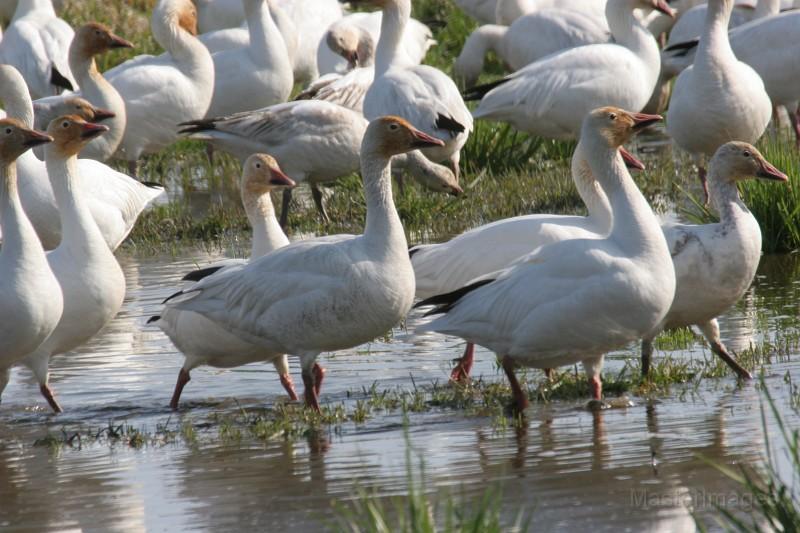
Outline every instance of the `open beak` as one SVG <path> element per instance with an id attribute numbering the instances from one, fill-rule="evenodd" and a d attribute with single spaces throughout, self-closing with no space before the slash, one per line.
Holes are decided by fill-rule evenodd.
<path id="1" fill-rule="evenodd" d="M 653 5 L 654 9 L 672 18 L 675 18 L 676 14 L 675 10 L 670 7 L 665 0 L 654 0 Z"/>
<path id="2" fill-rule="evenodd" d="M 443 146 L 445 145 L 444 141 L 426 134 L 418 130 L 414 129 L 413 130 L 414 141 L 411 145 L 415 148 L 421 148 L 433 146 Z"/>
<path id="3" fill-rule="evenodd" d="M 779 170 L 763 158 L 759 162 L 760 169 L 756 177 L 767 179 L 779 181 L 788 181 L 788 176 Z"/>
<path id="4" fill-rule="evenodd" d="M 116 35 L 112 34 L 111 33 L 110 38 L 109 48 L 132 48 L 135 46 L 131 42 Z"/>
<path id="5" fill-rule="evenodd" d="M 627 168 L 631 169 L 640 170 L 645 170 L 645 165 L 641 161 L 623 147 L 621 145 L 618 149 L 622 158 L 625 163 Z"/>
<path id="6" fill-rule="evenodd" d="M 25 130 L 25 140 L 23 144 L 28 148 L 30 148 L 54 141 L 52 137 L 44 133 L 34 130 Z"/>
<path id="7" fill-rule="evenodd" d="M 93 121 L 100 122 L 107 119 L 113 118 L 117 115 L 110 110 L 99 108 L 93 107 Z"/>
<path id="8" fill-rule="evenodd" d="M 663 120 L 663 117 L 659 115 L 654 115 L 642 113 L 631 113 L 634 123 L 633 129 L 638 132 L 655 123 Z"/>
<path id="9" fill-rule="evenodd" d="M 353 51 L 347 54 L 346 58 L 348 62 L 348 68 L 352 70 L 359 66 L 359 59 L 357 51 Z"/>
<path id="10" fill-rule="evenodd" d="M 84 139 L 90 139 L 95 137 L 105 132 L 109 131 L 109 127 L 104 125 L 87 122 L 82 125 L 81 138 Z"/>
<path id="11" fill-rule="evenodd" d="M 296 186 L 296 182 L 289 177 L 284 172 L 277 168 L 270 168 L 270 177 L 269 181 L 270 185 L 282 187 L 286 187 L 291 188 Z"/>

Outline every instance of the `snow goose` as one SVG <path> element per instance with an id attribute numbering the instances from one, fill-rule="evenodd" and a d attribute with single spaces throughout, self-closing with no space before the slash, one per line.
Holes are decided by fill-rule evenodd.
<path id="1" fill-rule="evenodd" d="M 54 330 L 62 314 L 63 305 L 61 289 L 51 270 L 40 242 L 21 205 L 17 191 L 16 158 L 30 147 L 52 141 L 50 137 L 24 127 L 21 122 L 14 119 L 1 119 L 0 124 L 0 225 L 3 231 L 4 238 L 0 253 L 0 316 L 4 317 L 0 323 L 0 395 L 8 382 L 10 367 L 39 346 Z"/>
<path id="2" fill-rule="evenodd" d="M 292 67 L 282 35 L 272 19 L 267 4 L 273 0 L 243 0 L 249 32 L 248 46 L 240 48 L 218 52 L 212 55 L 215 75 L 213 98 L 205 116 L 214 117 L 264 107 L 285 101 L 290 95 L 293 85 Z"/>
<path id="3" fill-rule="evenodd" d="M 88 121 L 97 123 L 102 121 L 105 125 L 116 116 L 112 111 L 95 107 L 88 101 L 81 97 L 70 94 L 40 99 L 33 103 L 34 113 L 34 126 L 38 129 L 45 129 L 53 119 L 63 115 L 70 114 L 78 115 Z M 44 160 L 44 146 L 36 146 L 33 151 L 39 160 Z"/>
<path id="4" fill-rule="evenodd" d="M 82 195 L 81 177 L 77 155 L 92 138 L 107 131 L 106 126 L 89 123 L 76 116 L 66 116 L 55 119 L 48 128 L 48 134 L 54 139 L 46 151 L 47 169 L 58 204 L 63 236 L 58 246 L 47 255 L 48 262 L 62 289 L 64 305 L 62 316 L 54 331 L 41 345 L 25 357 L 23 363 L 31 369 L 39 383 L 42 394 L 56 413 L 61 409 L 48 384 L 49 378 L 48 366 L 51 357 L 71 350 L 83 344 L 96 334 L 116 315 L 122 304 L 125 293 L 125 279 L 121 269 L 92 216 L 85 199 Z"/>
<path id="5" fill-rule="evenodd" d="M 81 178 L 80 183 L 82 194 L 86 199 L 91 213 L 112 250 L 118 247 L 131 230 L 139 215 L 148 204 L 163 193 L 163 186 L 141 183 L 100 162 L 86 159 L 79 159 L 77 163 Z M 60 219 L 56 201 L 45 164 L 28 151 L 17 158 L 17 169 L 19 177 L 19 192 L 23 206 L 45 249 L 56 248 L 61 238 Z M 0 97 L 3 101 L 9 117 L 18 119 L 29 128 L 34 124 L 33 107 L 23 78 L 15 68 L 8 65 L 0 65 Z M 85 106 L 71 110 L 71 114 L 86 112 L 85 117 L 90 116 Z"/>
<path id="6" fill-rule="evenodd" d="M 286 355 L 269 351 L 241 339 L 200 314 L 168 307 L 161 316 L 152 317 L 147 323 L 154 322 L 172 341 L 179 350 L 184 353 L 185 361 L 180 371 L 170 406 L 177 410 L 182 390 L 189 381 L 191 369 L 204 364 L 220 368 L 229 368 L 253 362 L 269 361 L 273 363 L 280 377 L 281 382 L 292 400 L 297 399 L 290 374 Z M 286 246 L 290 242 L 278 224 L 270 196 L 271 189 L 295 186 L 293 181 L 281 171 L 275 159 L 265 154 L 254 154 L 245 161 L 240 182 L 241 195 L 247 216 L 253 229 L 251 259 L 256 259 L 276 249 Z M 202 270 L 217 272 L 226 266 L 227 262 Z M 185 278 L 200 279 L 196 271 Z M 322 368 L 316 371 L 321 376 Z"/>
<path id="7" fill-rule="evenodd" d="M 282 8 L 294 23 L 298 35 L 296 48 L 293 60 L 294 68 L 294 76 L 296 81 L 306 83 L 313 81 L 319 76 L 316 60 L 317 48 L 328 27 L 343 16 L 342 7 L 337 0 L 277 0 L 278 5 Z"/>
<path id="8" fill-rule="evenodd" d="M 496 8 L 497 0 L 454 0 L 454 3 L 466 14 L 477 21 L 482 24 L 495 23 L 496 19 Z"/>
<path id="9" fill-rule="evenodd" d="M 495 17 L 494 22 L 500 25 L 509 26 L 520 17 L 526 14 L 549 8 L 557 8 L 578 11 L 597 18 L 603 18 L 606 5 L 606 0 L 497 0 L 495 8 Z"/>
<path id="10" fill-rule="evenodd" d="M 755 143 L 763 133 L 771 118 L 772 104 L 759 75 L 749 66 L 738 60 L 731 49 L 728 36 L 728 24 L 733 6 L 733 0 L 711 0 L 708 4 L 707 17 L 693 65 L 682 72 L 674 84 L 667 115 L 667 131 L 679 147 L 691 153 L 697 165 L 707 202 L 708 192 L 705 176 L 704 159 L 711 156 L 723 143 L 733 140 Z"/>
<path id="11" fill-rule="evenodd" d="M 554 52 L 585 45 L 609 42 L 611 35 L 605 18 L 598 18 L 579 11 L 553 8 L 529 13 L 518 18 L 509 26 L 489 24 L 481 26 L 472 32 L 465 43 L 454 65 L 454 75 L 463 80 L 467 87 L 475 84 L 483 68 L 484 57 L 491 49 L 513 72 Z"/>
<path id="12" fill-rule="evenodd" d="M 127 122 L 124 136 L 117 152 L 117 156 L 128 161 L 134 176 L 137 162 L 143 154 L 154 153 L 171 144 L 178 138 L 177 125 L 182 122 L 205 116 L 214 93 L 214 63 L 207 49 L 196 38 L 196 11 L 191 0 L 159 0 L 152 14 L 151 27 L 155 39 L 167 52 L 157 57 L 145 55 L 131 59 L 106 72 L 106 77 L 126 102 Z"/>
<path id="13" fill-rule="evenodd" d="M 80 86 L 80 90 L 77 94 L 98 107 L 113 112 L 112 116 L 103 123 L 110 128 L 108 134 L 100 136 L 88 144 L 80 156 L 101 161 L 109 160 L 116 150 L 125 132 L 126 120 L 125 103 L 119 94 L 97 69 L 94 56 L 101 54 L 109 50 L 121 48 L 133 48 L 132 43 L 116 35 L 105 25 L 95 22 L 90 22 L 78 28 L 69 50 L 69 65 L 73 75 Z M 34 108 L 51 104 L 60 99 L 66 98 L 70 95 L 58 95 L 34 101 Z M 59 115 L 49 115 L 43 120 L 37 119 L 34 125 L 38 128 L 45 128 L 53 118 Z"/>
<path id="14" fill-rule="evenodd" d="M 642 375 L 648 375 L 653 348 L 652 342 L 659 333 L 665 329 L 696 325 L 708 341 L 712 351 L 722 359 L 744 380 L 753 377 L 733 359 L 721 341 L 716 317 L 734 305 L 749 287 L 754 278 L 761 254 L 761 232 L 757 221 L 741 200 L 737 187 L 737 182 L 755 177 L 786 182 L 788 177 L 773 166 L 750 144 L 734 141 L 722 145 L 710 161 L 708 182 L 711 202 L 720 216 L 719 222 L 705 225 L 692 225 L 678 224 L 664 227 L 664 232 L 672 257 L 678 282 L 674 300 L 668 313 L 654 330 L 642 339 Z"/>
<path id="15" fill-rule="evenodd" d="M 0 63 L 8 64 L 17 68 L 23 76 L 34 98 L 56 94 L 64 89 L 74 90 L 74 79 L 70 71 L 67 54 L 74 32 L 68 24 L 56 16 L 51 0 L 19 0 L 12 20 L 6 30 L 0 43 Z"/>
<path id="16" fill-rule="evenodd" d="M 606 15 L 615 43 L 582 46 L 558 52 L 531 64 L 503 79 L 468 91 L 467 99 L 482 99 L 472 115 L 477 118 L 508 122 L 517 129 L 548 138 L 569 139 L 579 135 L 583 119 L 593 108 L 608 104 L 638 111 L 648 103 L 659 75 L 659 49 L 654 37 L 642 24 L 637 11 L 655 9 L 668 14 L 673 13 L 663 0 L 609 0 L 606 7 Z"/>
<path id="17" fill-rule="evenodd" d="M 414 277 L 407 251 L 405 234 L 392 197 L 390 162 L 393 155 L 424 147 L 443 143 L 416 129 L 400 117 L 383 117 L 373 121 L 367 128 L 361 150 L 361 160 L 367 209 L 366 227 L 362 235 L 335 235 L 293 243 L 251 262 L 237 270 L 231 269 L 205 278 L 193 286 L 168 298 L 168 306 L 200 313 L 245 340 L 277 353 L 289 353 L 300 357 L 307 406 L 319 410 L 318 389 L 313 369 L 320 352 L 345 349 L 370 341 L 396 325 L 410 310 L 414 295 Z"/>
<path id="18" fill-rule="evenodd" d="M 542 246 L 507 269 L 493 274 L 450 293 L 424 300 L 417 305 L 438 305 L 430 313 L 444 315 L 417 329 L 455 335 L 488 348 L 496 353 L 511 383 L 517 410 L 523 410 L 529 403 L 514 374 L 516 365 L 545 368 L 582 362 L 590 381 L 594 400 L 601 400 L 600 372 L 605 352 L 618 348 L 649 333 L 666 315 L 675 293 L 675 275 L 665 241 L 656 217 L 630 177 L 618 149 L 638 129 L 661 118 L 653 115 L 632 114 L 617 108 L 608 107 L 595 110 L 586 118 L 579 142 L 584 145 L 589 169 L 606 194 L 612 213 L 611 229 L 606 237 L 573 239 Z"/>
<path id="19" fill-rule="evenodd" d="M 224 29 L 235 28 L 242 25 L 245 21 L 245 13 L 242 4 L 240 0 L 194 0 L 198 13 L 198 28 L 201 33 L 206 33 Z"/>
<path id="20" fill-rule="evenodd" d="M 473 125 L 472 118 L 454 82 L 440 70 L 426 65 L 408 65 L 399 47 L 410 16 L 411 5 L 410 0 L 371 0 L 383 8 L 380 38 L 376 49 L 375 78 L 364 99 L 364 116 L 369 120 L 388 113 L 402 117 L 430 135 L 444 140 L 445 144 L 423 150 L 423 154 L 434 162 L 448 161 L 457 178 L 459 174 L 458 166 L 461 149 L 466 142 Z"/>

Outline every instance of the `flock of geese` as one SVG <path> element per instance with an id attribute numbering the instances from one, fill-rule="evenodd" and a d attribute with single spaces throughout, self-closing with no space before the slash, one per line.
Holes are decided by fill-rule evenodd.
<path id="1" fill-rule="evenodd" d="M 696 325 L 717 354 L 743 379 L 751 378 L 722 344 L 716 318 L 739 300 L 753 279 L 761 252 L 760 227 L 737 193 L 737 181 L 755 178 L 788 180 L 752 146 L 784 106 L 800 140 L 800 12 L 783 11 L 778 0 L 736 5 L 734 1 L 644 0 L 453 0 L 484 25 L 471 34 L 454 66 L 455 75 L 470 87 L 463 95 L 448 74 L 420 62 L 435 41 L 428 26 L 411 18 L 411 0 L 370 0 L 380 11 L 349 14 L 334 0 L 158 0 L 151 17 L 152 35 L 165 51 L 159 56 L 139 55 L 101 74 L 94 58 L 112 49 L 136 46 L 96 21 L 74 30 L 57 16 L 51 0 L 21 0 L 0 2 L 10 20 L 0 43 L 0 94 L 6 113 L 0 124 L 0 393 L 17 363 L 30 367 L 53 411 L 62 411 L 49 384 L 49 359 L 86 343 L 118 313 L 125 294 L 125 278 L 113 254 L 146 206 L 164 191 L 159 185 L 136 180 L 138 161 L 185 137 L 198 139 L 241 160 L 240 196 L 253 229 L 251 259 L 228 261 L 186 274 L 187 285 L 165 300 L 162 313 L 150 318 L 186 356 L 170 403 L 174 409 L 196 366 L 232 367 L 258 361 L 273 362 L 289 397 L 297 398 L 286 355 L 300 358 L 306 405 L 316 410 L 325 373 L 318 356 L 371 341 L 402 321 L 415 306 L 436 317 L 416 329 L 458 336 L 468 343 L 450 378 L 468 380 L 476 343 L 494 351 L 511 384 L 517 410 L 529 402 L 514 373 L 519 366 L 546 369 L 582 362 L 595 400 L 603 398 L 600 376 L 605 353 L 641 339 L 643 372 L 648 373 L 655 335 L 667 328 Z M 460 155 L 476 119 L 502 121 L 541 137 L 579 140 L 570 167 L 588 216 L 533 214 L 487 223 L 443 243 L 409 247 L 393 200 L 392 177 L 406 173 L 433 191 L 459 195 Z M 645 167 L 623 146 L 653 122 L 668 103 L 667 133 L 695 158 L 708 200 L 719 214 L 719 222 L 705 225 L 661 224 L 628 173 Z M 319 185 L 356 171 L 362 173 L 367 212 L 363 235 L 332 235 L 290 243 L 284 232 L 293 187 L 307 181 L 321 218 L 328 219 Z M 488 50 L 493 50 L 514 72 L 485 86 L 474 86 Z M 128 161 L 131 177 L 107 166 L 110 159 Z M 280 220 L 270 198 L 273 190 L 284 193 Z M 287 101 L 296 83 L 305 87 L 295 100 Z M 471 112 L 464 100 L 481 100 Z"/>

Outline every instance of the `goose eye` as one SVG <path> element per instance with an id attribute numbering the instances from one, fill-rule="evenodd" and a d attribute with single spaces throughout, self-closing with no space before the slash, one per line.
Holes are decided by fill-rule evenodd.
<path id="1" fill-rule="evenodd" d="M 744 157 L 748 158 L 752 156 L 751 155 L 750 151 L 745 150 L 743 153 Z"/>
<path id="2" fill-rule="evenodd" d="M 66 128 L 65 129 L 69 127 L 69 122 L 67 121 L 63 121 L 62 124 L 62 128 Z"/>
<path id="3" fill-rule="evenodd" d="M 5 130 L 5 132 L 8 136 L 9 135 L 12 133 L 12 129 L 9 127 L 8 126 Z"/>
<path id="4" fill-rule="evenodd" d="M 397 130 L 399 127 L 396 123 L 392 123 L 389 125 L 389 129 L 393 131 Z"/>
<path id="5" fill-rule="evenodd" d="M 616 113 L 612 113 L 614 112 L 610 113 L 609 114 L 609 119 L 613 121 L 616 120 L 617 116 Z"/>
<path id="6" fill-rule="evenodd" d="M 260 163 L 256 163 L 255 166 L 255 167 L 260 169 L 262 165 Z"/>

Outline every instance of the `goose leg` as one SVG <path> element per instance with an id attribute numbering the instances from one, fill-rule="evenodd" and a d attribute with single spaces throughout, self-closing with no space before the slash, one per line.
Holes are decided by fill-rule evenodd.
<path id="1" fill-rule="evenodd" d="M 698 169 L 698 173 L 701 184 L 703 189 L 704 199 L 703 206 L 709 206 L 710 197 L 707 179 L 707 172 L 704 166 L 700 166 Z"/>
<path id="2" fill-rule="evenodd" d="M 59 413 L 63 412 L 63 410 L 55 398 L 53 392 L 48 383 L 44 383 L 40 385 L 40 391 L 42 395 L 46 400 L 55 413 Z"/>
<path id="3" fill-rule="evenodd" d="M 320 413 L 320 409 L 318 401 L 318 396 L 316 390 L 314 372 L 310 369 L 308 370 L 304 369 L 302 373 L 303 380 L 305 389 L 304 394 L 306 406 L 311 408 Z"/>
<path id="4" fill-rule="evenodd" d="M 170 407 L 173 411 L 178 409 L 179 401 L 182 391 L 185 386 L 191 379 L 189 371 L 181 367 L 176 383 L 172 398 L 170 403 Z"/>
<path id="5" fill-rule="evenodd" d="M 330 220 L 327 214 L 323 204 L 322 192 L 317 186 L 316 184 L 311 184 L 312 197 L 323 222 L 326 224 L 330 222 Z"/>
<path id="6" fill-rule="evenodd" d="M 592 397 L 590 404 L 598 405 L 602 404 L 602 384 L 600 374 L 603 366 L 604 356 L 587 359 L 582 361 L 586 374 L 588 378 Z"/>
<path id="7" fill-rule="evenodd" d="M 284 354 L 273 360 L 273 364 L 279 376 L 282 385 L 291 400 L 295 402 L 298 398 L 294 386 L 294 384 L 289 371 L 288 360 L 287 356 Z"/>
<path id="8" fill-rule="evenodd" d="M 643 378 L 648 376 L 650 367 L 653 350 L 653 339 L 643 339 L 641 343 L 641 374 Z"/>
<path id="9" fill-rule="evenodd" d="M 280 215 L 280 221 L 279 221 L 281 228 L 285 229 L 287 223 L 289 208 L 291 202 L 292 196 L 292 191 L 289 187 L 283 190 L 281 217 Z"/>
<path id="10" fill-rule="evenodd" d="M 515 369 L 516 365 L 511 357 L 505 355 L 502 359 L 502 365 L 508 379 L 511 387 L 516 409 L 520 413 L 524 411 L 529 405 L 527 394 L 522 388 L 517 379 L 515 373 Z"/>
<path id="11" fill-rule="evenodd" d="M 326 371 L 316 362 L 313 367 L 314 378 L 315 378 L 314 384 L 314 388 L 315 394 L 319 397 L 321 391 L 321 387 L 324 377 Z"/>
<path id="12" fill-rule="evenodd" d="M 718 321 L 713 319 L 705 324 L 698 324 L 698 327 L 708 341 L 712 351 L 728 365 L 737 375 L 740 379 L 749 380 L 753 378 L 750 372 L 743 368 L 728 352 L 726 348 L 722 343 L 720 339 Z"/>
<path id="13" fill-rule="evenodd" d="M 462 382 L 468 380 L 474 360 L 474 344 L 469 342 L 468 341 L 465 351 L 461 358 L 457 360 L 458 362 L 451 372 L 450 379 L 455 382 Z"/>

